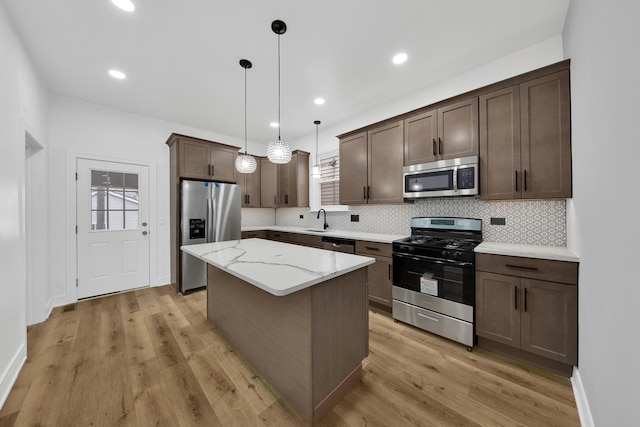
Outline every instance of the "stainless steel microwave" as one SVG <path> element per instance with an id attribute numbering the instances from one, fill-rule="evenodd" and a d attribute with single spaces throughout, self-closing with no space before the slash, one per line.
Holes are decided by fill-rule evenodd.
<path id="1" fill-rule="evenodd" d="M 478 170 L 478 156 L 465 157 L 422 164 L 406 166 L 403 169 L 403 197 L 408 199 L 434 197 L 461 196 L 473 196 L 479 194 Z"/>

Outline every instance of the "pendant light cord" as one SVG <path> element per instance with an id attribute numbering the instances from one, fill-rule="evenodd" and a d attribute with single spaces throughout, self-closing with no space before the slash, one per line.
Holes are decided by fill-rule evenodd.
<path id="1" fill-rule="evenodd" d="M 245 71 L 244 76 L 244 126 L 245 146 L 245 154 L 247 154 L 247 67 L 243 70 Z"/>
<path id="2" fill-rule="evenodd" d="M 281 94 L 281 81 L 280 50 L 280 34 L 278 34 L 278 131 L 279 135 L 278 136 L 278 140 L 281 141 L 281 115 L 280 111 L 281 107 L 281 98 L 280 100 Z"/>

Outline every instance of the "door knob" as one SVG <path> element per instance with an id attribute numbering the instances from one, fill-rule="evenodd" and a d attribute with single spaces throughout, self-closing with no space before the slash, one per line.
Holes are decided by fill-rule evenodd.
<path id="1" fill-rule="evenodd" d="M 148 233 L 146 230 L 144 231 L 142 231 L 142 235 L 147 235 Z"/>
<path id="2" fill-rule="evenodd" d="M 142 225 L 143 226 L 147 226 L 147 222 L 143 222 Z"/>

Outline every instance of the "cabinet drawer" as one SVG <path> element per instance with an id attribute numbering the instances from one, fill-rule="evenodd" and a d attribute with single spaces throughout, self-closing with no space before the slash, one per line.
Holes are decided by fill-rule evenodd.
<path id="1" fill-rule="evenodd" d="M 266 239 L 268 233 L 264 230 L 258 230 L 256 231 L 245 231 L 241 232 L 241 237 L 242 239 L 255 238 L 259 238 Z"/>
<path id="2" fill-rule="evenodd" d="M 363 254 L 368 254 L 380 256 L 391 257 L 392 255 L 392 245 L 389 243 L 385 243 L 366 241 L 362 241 L 358 240 L 356 243 L 356 253 Z"/>
<path id="3" fill-rule="evenodd" d="M 301 234 L 290 234 L 290 242 L 294 243 L 294 242 L 301 245 L 319 248 L 322 248 L 322 236 L 315 235 Z M 295 235 L 295 240 L 293 239 Z"/>
<path id="4" fill-rule="evenodd" d="M 549 260 L 478 253 L 476 256 L 476 270 L 513 276 L 527 278 L 577 285 L 578 283 L 578 263 L 563 261 Z"/>
<path id="5" fill-rule="evenodd" d="M 288 242 L 289 240 L 289 234 L 288 232 L 284 232 L 274 231 L 269 230 L 267 233 L 267 239 L 272 240 L 284 242 Z"/>

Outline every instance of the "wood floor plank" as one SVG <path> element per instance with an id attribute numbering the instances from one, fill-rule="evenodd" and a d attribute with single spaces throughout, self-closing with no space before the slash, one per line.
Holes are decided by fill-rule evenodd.
<path id="1" fill-rule="evenodd" d="M 54 309 L 46 322 L 28 327 L 28 357 L 5 404 L 0 410 L 0 427 L 45 426 L 217 426 L 303 426 L 302 420 L 284 404 L 206 319 L 206 292 L 197 292 L 184 296 L 165 286 L 106 296 Z M 566 380 L 483 350 L 468 352 L 464 346 L 393 320 L 386 316 L 371 312 L 369 316 L 370 334 L 370 354 L 363 362 L 363 379 L 319 424 L 324 427 L 397 426 L 580 426 L 570 383 Z"/>

